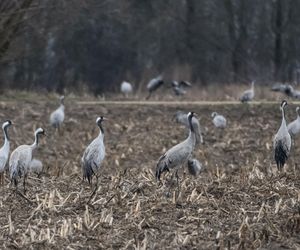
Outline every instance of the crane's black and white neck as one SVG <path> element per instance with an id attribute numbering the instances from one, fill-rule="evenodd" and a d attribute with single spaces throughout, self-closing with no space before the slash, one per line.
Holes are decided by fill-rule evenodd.
<path id="1" fill-rule="evenodd" d="M 45 135 L 45 133 L 44 129 L 40 128 L 38 128 L 35 132 L 35 138 L 34 142 L 31 146 L 32 149 L 34 149 L 38 146 L 39 142 L 39 139 L 40 135 Z"/>
<path id="2" fill-rule="evenodd" d="M 4 134 L 5 142 L 9 142 L 10 140 L 8 133 L 8 129 L 12 124 L 13 123 L 9 120 L 7 120 L 3 123 L 2 128 Z"/>
<path id="3" fill-rule="evenodd" d="M 60 99 L 60 105 L 64 106 L 64 101 L 65 97 L 63 96 L 61 96 Z"/>
<path id="4" fill-rule="evenodd" d="M 101 135 L 101 134 L 104 135 L 104 130 L 102 124 L 103 120 L 104 121 L 108 119 L 102 116 L 98 117 L 97 116 L 96 123 L 98 126 L 100 130 L 100 134 L 99 135 Z"/>
<path id="5" fill-rule="evenodd" d="M 189 112 L 188 114 L 188 118 L 190 130 L 190 133 L 194 133 L 195 131 L 193 126 L 192 119 L 194 117 L 195 113 L 193 112 Z"/>

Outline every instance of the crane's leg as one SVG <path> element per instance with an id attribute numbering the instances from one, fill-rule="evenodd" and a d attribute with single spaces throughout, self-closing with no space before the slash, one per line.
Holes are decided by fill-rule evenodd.
<path id="1" fill-rule="evenodd" d="M 27 174 L 24 174 L 23 181 L 24 196 L 26 193 L 26 180 Z"/>
<path id="2" fill-rule="evenodd" d="M 98 178 L 99 180 L 97 173 L 96 175 L 96 182 L 95 187 L 92 193 L 91 194 L 89 199 L 88 202 L 89 203 L 96 194 L 96 193 L 98 189 Z"/>
<path id="3" fill-rule="evenodd" d="M 146 100 L 148 100 L 151 96 L 152 92 L 149 92 L 148 97 L 147 95 Z"/>
<path id="4" fill-rule="evenodd" d="M 175 174 L 177 182 L 178 193 L 179 195 L 180 188 L 180 184 L 179 179 L 178 170 L 177 168 Z"/>
<path id="5" fill-rule="evenodd" d="M 98 185 L 99 181 L 98 171 L 93 171 L 94 176 L 95 174 L 96 180 L 95 189 L 93 191 L 89 199 L 88 204 L 91 200 L 95 195 L 98 189 Z M 94 161 L 95 169 L 97 169 L 97 165 Z"/>
<path id="6" fill-rule="evenodd" d="M 63 130 L 61 126 L 59 124 L 58 127 L 58 132 L 59 136 L 63 136 Z"/>
<path id="7" fill-rule="evenodd" d="M 3 186 L 4 184 L 4 173 L 3 171 L 0 175 L 0 185 Z"/>

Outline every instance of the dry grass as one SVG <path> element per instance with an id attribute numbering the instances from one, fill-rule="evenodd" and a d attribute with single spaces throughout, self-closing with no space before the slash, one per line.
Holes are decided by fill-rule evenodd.
<path id="1" fill-rule="evenodd" d="M 43 161 L 46 168 L 45 173 L 40 180 L 34 175 L 29 177 L 27 199 L 15 193 L 6 179 L 6 186 L 0 188 L 0 245 L 4 248 L 80 249 L 93 248 L 139 249 L 214 248 L 220 249 L 289 248 L 299 248 L 300 219 L 299 206 L 300 192 L 298 139 L 289 159 L 285 174 L 278 174 L 275 169 L 272 153 L 272 137 L 280 124 L 280 114 L 278 105 L 232 105 L 218 106 L 202 105 L 186 106 L 100 105 L 87 105 L 79 104 L 67 99 L 66 118 L 63 137 L 56 136 L 48 125 L 48 114 L 57 105 L 51 101 L 36 102 L 1 103 L 1 120 L 10 118 L 17 124 L 9 131 L 12 139 L 12 149 L 20 144 L 32 142 L 34 128 L 40 126 L 47 128 L 48 136 L 42 142 L 35 156 Z M 204 131 L 205 145 L 196 148 L 195 155 L 205 166 L 204 172 L 196 179 L 188 175 L 185 170 L 180 173 L 181 181 L 180 193 L 176 195 L 176 188 L 172 186 L 169 194 L 170 175 L 163 175 L 163 185 L 157 185 L 153 173 L 157 159 L 168 148 L 183 139 L 186 133 L 184 128 L 171 122 L 172 115 L 177 109 L 186 110 L 193 110 L 199 114 Z M 96 116 L 102 114 L 110 119 L 105 125 L 105 140 L 107 156 L 103 166 L 98 192 L 88 204 L 91 190 L 88 184 L 82 182 L 80 167 L 80 158 L 85 147 L 98 133 L 95 123 Z M 213 128 L 210 118 L 213 109 L 225 115 L 228 119 L 228 128 L 222 133 Z M 294 105 L 288 107 L 288 120 L 295 119 Z"/>

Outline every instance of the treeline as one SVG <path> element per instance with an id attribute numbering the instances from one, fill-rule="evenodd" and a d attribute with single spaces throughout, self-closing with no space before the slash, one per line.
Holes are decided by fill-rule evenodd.
<path id="1" fill-rule="evenodd" d="M 300 8 L 300 0 L 150 0 L 84 0 L 20 0 L 16 1 L 2 0 L 0 4 L 0 88 L 35 89 L 43 89 L 61 92 L 65 89 L 89 90 L 95 93 L 118 90 L 120 82 L 124 80 L 135 82 L 136 88 L 142 88 L 150 78 L 162 73 L 166 79 L 184 79 L 199 84 L 255 81 L 266 82 L 281 82 L 298 81 L 300 73 L 300 16 L 297 12 Z"/>

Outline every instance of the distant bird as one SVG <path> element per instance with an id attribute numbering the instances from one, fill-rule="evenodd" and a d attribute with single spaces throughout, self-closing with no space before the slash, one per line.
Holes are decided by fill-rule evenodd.
<path id="1" fill-rule="evenodd" d="M 201 131 L 201 127 L 199 121 L 196 117 L 194 117 L 192 118 L 192 122 L 195 132 L 196 139 L 197 145 L 198 143 L 203 144 L 203 139 Z M 176 122 L 182 124 L 188 128 L 189 128 L 188 115 L 188 114 L 181 111 L 177 111 L 174 116 Z"/>
<path id="2" fill-rule="evenodd" d="M 132 93 L 133 89 L 132 85 L 131 84 L 131 83 L 124 81 L 121 83 L 121 92 L 126 96 L 124 97 L 128 98 L 128 95 Z"/>
<path id="3" fill-rule="evenodd" d="M 277 83 L 273 85 L 271 89 L 272 91 L 276 92 L 280 92 L 284 93 L 285 90 L 287 86 L 288 85 L 282 84 Z"/>
<path id="4" fill-rule="evenodd" d="M 284 166 L 284 165 L 288 158 L 290 152 L 291 146 L 291 137 L 288 131 L 285 118 L 285 108 L 287 105 L 287 101 L 283 100 L 280 107 L 282 114 L 282 120 L 281 125 L 279 129 L 274 138 L 273 142 L 274 152 L 274 156 L 277 166 L 278 170 L 281 170 Z"/>
<path id="5" fill-rule="evenodd" d="M 274 86 L 273 84 L 272 91 L 279 92 L 283 93 L 284 94 L 289 97 L 295 98 L 299 98 L 298 95 L 299 95 L 299 91 L 295 91 L 293 87 L 294 86 L 283 84 L 275 84 Z"/>
<path id="6" fill-rule="evenodd" d="M 300 131 L 300 122 L 299 109 L 300 109 L 298 106 L 296 109 L 297 118 L 293 121 L 290 123 L 289 123 L 287 127 L 288 131 L 292 137 L 295 137 Z"/>
<path id="7" fill-rule="evenodd" d="M 97 180 L 96 187 L 97 189 L 98 181 L 98 172 L 105 157 L 105 153 L 104 136 L 104 132 L 102 124 L 103 120 L 108 120 L 102 116 L 101 116 L 96 119 L 96 123 L 99 127 L 100 131 L 99 130 L 99 135 L 89 144 L 85 150 L 81 160 L 82 164 L 83 177 L 84 181 L 86 178 L 91 185 L 93 175 L 95 175 Z"/>
<path id="8" fill-rule="evenodd" d="M 293 94 L 293 98 L 300 99 L 300 91 L 294 89 L 293 92 L 292 96 Z"/>
<path id="9" fill-rule="evenodd" d="M 35 139 L 33 144 L 31 145 L 22 145 L 16 148 L 12 153 L 9 160 L 9 166 L 10 178 L 11 180 L 14 184 L 17 190 L 18 180 L 18 178 L 22 178 L 23 176 L 23 182 L 24 194 L 26 190 L 25 188 L 25 184 L 28 172 L 30 171 L 30 165 L 32 158 L 32 154 L 33 152 L 37 147 L 39 143 L 39 139 L 40 135 L 45 135 L 45 131 L 41 128 L 38 128 L 35 132 Z"/>
<path id="10" fill-rule="evenodd" d="M 187 163 L 188 170 L 191 175 L 196 176 L 200 174 L 198 173 L 200 173 L 202 169 L 202 165 L 197 159 L 193 158 L 194 159 L 189 159 Z"/>
<path id="11" fill-rule="evenodd" d="M 55 111 L 51 113 L 50 118 L 50 124 L 55 128 L 59 130 L 64 120 L 65 115 L 64 110 L 65 109 L 64 102 L 64 96 L 61 96 L 60 99 L 60 105 Z"/>
<path id="12" fill-rule="evenodd" d="M 186 90 L 185 89 L 180 87 L 176 85 L 172 85 L 173 90 L 175 95 L 178 96 L 182 96 L 186 94 Z"/>
<path id="13" fill-rule="evenodd" d="M 211 116 L 213 119 L 213 123 L 215 127 L 224 129 L 226 127 L 227 123 L 227 122 L 224 116 L 217 113 L 218 112 L 213 112 L 211 115 Z"/>
<path id="14" fill-rule="evenodd" d="M 255 81 L 252 81 L 251 86 L 251 88 L 243 92 L 242 97 L 241 95 L 240 100 L 242 103 L 252 101 L 254 97 L 255 93 L 254 91 L 254 87 Z"/>
<path id="15" fill-rule="evenodd" d="M 194 149 L 196 141 L 195 132 L 194 125 L 193 127 L 192 119 L 194 116 L 194 112 L 189 112 L 188 114 L 189 128 L 190 131 L 188 137 L 182 142 L 174 146 L 159 158 L 156 169 L 156 179 L 159 180 L 162 173 L 171 169 L 176 169 L 177 185 L 178 183 L 178 169 L 186 163 L 190 157 Z"/>
<path id="16" fill-rule="evenodd" d="M 12 123 L 9 119 L 2 124 L 2 128 L 4 135 L 4 143 L 0 150 L 0 185 L 3 185 L 4 183 L 4 173 L 7 161 L 9 156 L 10 146 L 10 141 L 7 130 L 12 124 Z"/>
<path id="17" fill-rule="evenodd" d="M 33 158 L 30 163 L 29 167 L 29 171 L 38 175 L 39 177 L 41 173 L 42 173 L 43 169 L 43 163 L 39 160 L 35 158 Z"/>
<path id="18" fill-rule="evenodd" d="M 147 97 L 145 98 L 148 99 L 149 99 L 154 91 L 158 89 L 159 87 L 163 85 L 164 81 L 163 82 L 162 76 L 159 76 L 149 81 L 149 83 L 147 85 L 147 89 L 149 93 Z"/>
<path id="19" fill-rule="evenodd" d="M 179 96 L 187 94 L 186 93 L 185 87 L 186 89 L 186 87 L 190 87 L 192 86 L 191 83 L 190 83 L 186 81 L 180 81 L 179 83 L 176 81 L 172 81 L 171 85 L 175 94 L 175 95 Z"/>

